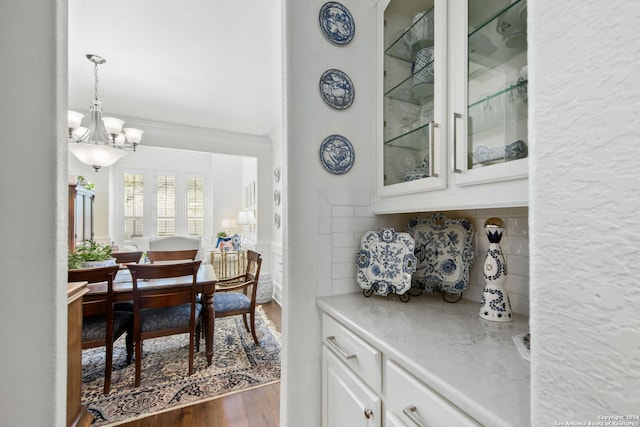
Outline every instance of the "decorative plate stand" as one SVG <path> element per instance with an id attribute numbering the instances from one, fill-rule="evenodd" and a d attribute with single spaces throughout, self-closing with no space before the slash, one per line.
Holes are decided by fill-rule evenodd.
<path id="1" fill-rule="evenodd" d="M 320 94 L 326 103 L 333 108 L 342 110 L 350 107 L 353 102 L 355 95 L 355 89 L 353 83 L 347 74 L 340 70 L 336 69 L 329 69 L 324 72 L 321 77 L 319 83 Z"/>
<path id="2" fill-rule="evenodd" d="M 324 4 L 321 8 L 319 14 L 319 22 L 322 33 L 327 40 L 333 44 L 340 46 L 348 44 L 353 38 L 355 34 L 355 23 L 353 17 L 347 8 L 340 3 L 331 1 Z"/>
<path id="3" fill-rule="evenodd" d="M 411 287 L 411 276 L 416 268 L 416 258 L 414 254 L 414 241 L 408 233 L 397 233 L 391 228 L 386 228 L 379 231 L 369 231 L 364 234 L 361 240 L 361 248 L 356 257 L 356 262 L 358 269 L 356 279 L 363 292 L 364 296 L 368 297 L 373 294 L 384 296 L 390 293 L 397 294 L 402 302 L 407 302 L 411 295 L 407 292 Z"/>
<path id="4" fill-rule="evenodd" d="M 423 291 L 440 293 L 446 302 L 456 302 L 461 299 L 463 290 L 468 286 L 470 269 L 475 256 L 473 244 L 474 229 L 472 223 L 466 218 L 454 219 L 438 212 L 427 218 L 421 218 L 411 219 L 408 225 L 408 231 L 415 241 L 415 253 L 417 260 L 417 266 L 412 281 L 412 289 L 417 290 L 418 294 Z M 459 295 L 457 299 L 450 301 L 445 298 L 447 294 Z"/>
<path id="5" fill-rule="evenodd" d="M 320 146 L 319 155 L 321 163 L 326 170 L 334 174 L 343 174 L 350 170 L 354 162 L 355 155 L 353 147 L 349 140 L 343 136 L 339 135 L 331 135 L 324 139 Z"/>

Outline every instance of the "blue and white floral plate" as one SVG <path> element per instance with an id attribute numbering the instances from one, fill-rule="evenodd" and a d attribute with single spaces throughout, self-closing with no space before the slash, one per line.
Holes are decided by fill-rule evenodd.
<path id="1" fill-rule="evenodd" d="M 355 95 L 355 89 L 353 83 L 347 74 L 340 70 L 336 69 L 329 69 L 324 72 L 321 77 L 319 83 L 319 87 L 322 98 L 328 105 L 336 109 L 345 109 L 352 105 Z"/>
<path id="2" fill-rule="evenodd" d="M 320 147 L 319 154 L 320 160 L 324 168 L 328 171 L 335 174 L 343 174 L 350 170 L 353 165 L 355 156 L 354 150 L 352 145 L 346 137 L 339 135 L 331 135 L 323 140 Z"/>
<path id="3" fill-rule="evenodd" d="M 437 213 L 427 218 L 418 218 L 409 220 L 408 231 L 415 241 L 415 253 L 417 260 L 417 265 L 412 281 L 412 287 L 429 292 L 445 292 L 451 294 L 461 294 L 468 285 L 469 281 L 469 272 L 475 256 L 475 252 L 473 244 L 474 228 L 471 222 L 467 218 L 457 219 L 450 218 L 441 213 Z"/>
<path id="4" fill-rule="evenodd" d="M 355 34 L 355 23 L 353 17 L 347 8 L 340 3 L 331 1 L 324 4 L 321 8 L 319 14 L 319 19 L 320 27 L 325 38 L 332 43 L 340 46 L 348 44 L 353 38 Z"/>
<path id="5" fill-rule="evenodd" d="M 356 257 L 356 262 L 358 269 L 356 279 L 365 296 L 369 296 L 373 294 L 384 296 L 390 293 L 400 295 L 402 301 L 407 301 L 410 294 L 406 293 L 411 287 L 411 277 L 416 268 L 416 258 L 414 254 L 414 239 L 407 233 L 396 233 L 392 228 L 386 228 L 379 231 L 369 231 L 364 234 L 361 240 L 361 248 Z"/>

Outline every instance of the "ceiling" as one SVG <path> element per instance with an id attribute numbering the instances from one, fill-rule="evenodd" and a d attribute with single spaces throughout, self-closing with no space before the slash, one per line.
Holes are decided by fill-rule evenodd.
<path id="1" fill-rule="evenodd" d="M 84 57 L 89 53 L 101 56 L 108 61 L 99 67 L 99 98 L 102 102 L 103 115 L 190 126 L 262 136 L 269 134 L 279 126 L 281 115 L 281 37 L 280 0 L 187 0 L 69 0 L 68 46 L 69 84 L 69 108 L 86 114 L 94 94 L 93 64 Z"/>

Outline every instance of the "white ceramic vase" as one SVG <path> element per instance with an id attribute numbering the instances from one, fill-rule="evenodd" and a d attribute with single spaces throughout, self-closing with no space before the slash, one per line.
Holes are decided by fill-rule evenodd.
<path id="1" fill-rule="evenodd" d="M 507 271 L 505 259 L 500 246 L 500 242 L 504 229 L 502 226 L 502 221 L 498 219 L 492 218 L 485 223 L 485 228 L 490 244 L 484 264 L 484 271 L 485 284 L 479 313 L 480 317 L 491 321 L 502 322 L 509 322 L 513 320 L 512 311 L 508 294 L 505 285 L 507 278 Z M 492 224 L 490 220 L 499 220 L 498 224 Z"/>

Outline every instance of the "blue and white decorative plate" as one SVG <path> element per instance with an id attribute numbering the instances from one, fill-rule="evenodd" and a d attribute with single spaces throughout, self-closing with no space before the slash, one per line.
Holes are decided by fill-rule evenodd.
<path id="1" fill-rule="evenodd" d="M 330 172 L 336 174 L 344 174 L 353 166 L 355 155 L 353 147 L 349 140 L 343 136 L 339 135 L 331 135 L 325 138 L 321 144 L 319 152 L 320 160 L 325 169 Z"/>
<path id="2" fill-rule="evenodd" d="M 407 233 L 397 233 L 391 228 L 386 228 L 379 231 L 369 231 L 364 234 L 361 240 L 361 248 L 356 257 L 356 263 L 358 268 L 356 280 L 367 296 L 374 294 L 384 296 L 390 294 L 404 295 L 411 287 L 411 277 L 416 268 L 416 258 L 414 254 L 414 239 Z"/>
<path id="3" fill-rule="evenodd" d="M 336 69 L 329 69 L 322 74 L 319 83 L 320 93 L 325 102 L 330 106 L 337 109 L 345 109 L 352 105 L 355 95 L 355 89 L 351 80 L 347 74 L 340 70 Z"/>
<path id="4" fill-rule="evenodd" d="M 417 260 L 417 267 L 412 280 L 412 287 L 429 292 L 439 292 L 443 291 L 452 294 L 459 294 L 468 286 L 470 269 L 475 256 L 475 252 L 473 244 L 474 229 L 472 224 L 467 218 L 457 219 L 450 218 L 439 212 L 427 218 L 418 218 L 409 220 L 408 231 L 415 241 L 415 253 Z"/>
<path id="5" fill-rule="evenodd" d="M 326 2 L 321 8 L 319 14 L 319 19 L 320 27 L 325 38 L 330 42 L 336 45 L 346 45 L 353 39 L 355 32 L 355 22 L 349 10 L 343 5 L 337 2 Z"/>

